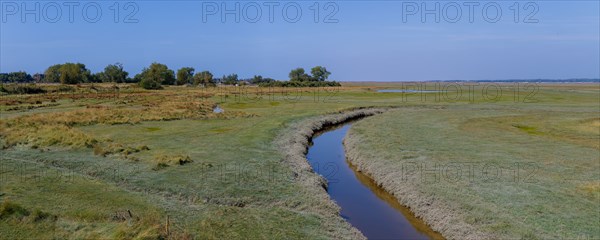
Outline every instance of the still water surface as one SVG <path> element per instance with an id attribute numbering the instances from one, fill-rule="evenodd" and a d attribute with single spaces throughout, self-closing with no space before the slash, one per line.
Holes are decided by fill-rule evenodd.
<path id="1" fill-rule="evenodd" d="M 421 220 L 417 218 L 406 208 L 400 205 L 394 197 L 379 187 L 366 175 L 355 170 L 346 160 L 342 141 L 351 125 L 351 123 L 326 131 L 314 137 L 307 154 L 307 159 L 315 171 L 325 177 L 328 182 L 328 192 L 330 196 L 341 208 L 341 216 L 363 233 L 368 239 L 444 239 L 441 235 L 433 231 Z"/>

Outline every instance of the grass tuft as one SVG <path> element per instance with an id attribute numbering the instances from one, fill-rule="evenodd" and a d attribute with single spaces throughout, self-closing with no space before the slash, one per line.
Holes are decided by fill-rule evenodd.
<path id="1" fill-rule="evenodd" d="M 20 205 L 16 203 L 14 203 L 8 200 L 4 200 L 0 206 L 0 219 L 9 218 L 7 217 L 13 216 L 22 217 L 29 216 L 30 212 L 26 209 Z"/>
<path id="2" fill-rule="evenodd" d="M 182 155 L 169 155 L 159 154 L 154 159 L 156 163 L 155 167 L 151 169 L 155 170 L 158 170 L 163 169 L 169 166 L 176 165 L 184 165 L 193 162 L 191 158 L 187 155 L 186 156 Z"/>

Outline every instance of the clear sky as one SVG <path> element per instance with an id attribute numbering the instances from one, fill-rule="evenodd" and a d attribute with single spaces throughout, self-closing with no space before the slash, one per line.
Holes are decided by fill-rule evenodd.
<path id="1" fill-rule="evenodd" d="M 318 2 L 319 14 L 315 24 L 315 1 L 254 2 L 248 1 L 137 1 L 130 5 L 125 1 L 80 2 L 32 1 L 2 1 L 0 35 L 0 73 L 22 70 L 30 73 L 43 72 L 49 65 L 67 62 L 81 62 L 94 72 L 101 71 L 107 64 L 120 62 L 132 76 L 154 61 L 164 63 L 172 69 L 188 66 L 201 70 L 209 70 L 217 76 L 236 72 L 242 79 L 256 74 L 285 80 L 291 68 L 322 65 L 332 72 L 330 79 L 344 81 L 378 81 L 478 79 L 600 78 L 600 1 L 539 1 L 529 5 L 525 2 L 505 1 L 498 1 L 483 10 L 488 2 L 478 2 L 476 7 L 464 2 L 434 1 L 350 1 Z M 423 7 L 435 11 L 436 3 L 440 4 L 438 14 L 425 14 L 426 20 L 422 20 Z M 222 21 L 223 6 L 232 12 Z M 298 5 L 302 11 L 301 15 L 295 15 Z M 102 10 L 101 15 L 95 14 L 98 7 Z M 496 15 L 496 7 L 502 11 L 501 15 Z M 273 10 L 272 24 L 270 20 L 271 5 Z M 236 16 L 236 3 L 241 5 Z"/>

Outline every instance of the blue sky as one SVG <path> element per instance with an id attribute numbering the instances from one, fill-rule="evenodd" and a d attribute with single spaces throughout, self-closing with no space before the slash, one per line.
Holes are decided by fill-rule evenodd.
<path id="1" fill-rule="evenodd" d="M 491 23 L 484 18 L 483 6 L 490 2 L 480 2 L 474 9 L 473 22 L 468 21 L 469 8 L 462 2 L 457 2 L 462 14 L 456 23 L 450 22 L 456 15 L 456 6 L 447 1 L 426 1 L 424 6 L 431 10 L 439 3 L 440 22 L 435 22 L 435 15 L 428 14 L 424 23 L 421 18 L 422 2 L 398 1 L 337 1 L 325 8 L 327 2 L 319 2 L 318 24 L 314 22 L 314 1 L 296 1 L 287 6 L 287 17 L 292 20 L 296 16 L 294 6 L 299 6 L 303 13 L 294 24 L 283 17 L 283 6 L 289 2 L 278 2 L 274 9 L 273 22 L 269 22 L 269 8 L 262 2 L 238 1 L 135 1 L 137 23 L 124 23 L 127 14 L 135 10 L 133 6 L 125 9 L 127 2 L 104 1 L 94 5 L 87 1 L 75 2 L 73 21 L 69 22 L 69 8 L 62 2 L 40 1 L 2 1 L 0 32 L 0 73 L 22 70 L 32 73 L 42 72 L 52 64 L 68 62 L 81 62 L 94 72 L 102 70 L 107 64 L 119 62 L 133 75 L 152 62 L 161 62 L 173 69 L 188 66 L 201 70 L 209 70 L 218 76 L 232 72 L 246 78 L 256 74 L 285 80 L 291 68 L 302 67 L 308 69 L 316 65 L 326 66 L 332 73 L 331 79 L 343 81 L 383 81 L 475 79 L 600 78 L 600 6 L 598 1 L 540 1 L 526 9 L 526 2 L 518 2 L 520 10 L 515 24 L 514 1 L 500 1 L 487 9 L 487 20 L 494 20 L 496 5 L 502 12 L 497 22 Z M 236 2 L 240 4 L 240 22 L 235 22 L 235 16 L 229 14 L 223 23 L 221 16 L 223 3 L 229 9 L 235 9 Z M 87 6 L 87 17 L 92 21 L 96 16 L 94 6 L 99 6 L 103 13 L 94 24 L 83 18 L 83 5 Z M 23 6 L 35 10 L 36 3 L 40 4 L 39 11 L 27 15 L 24 24 L 21 17 Z M 324 23 L 325 16 L 333 12 L 336 6 L 338 11 L 329 20 L 337 19 L 337 23 Z M 256 6 L 260 7 L 262 14 L 256 23 L 249 22 L 256 16 Z M 420 7 L 414 15 L 407 15 L 410 5 Z M 118 23 L 114 22 L 115 13 L 111 7 L 119 5 Z M 215 14 L 209 15 L 210 6 L 219 6 Z M 56 15 L 56 6 L 61 7 L 61 15 Z M 525 18 L 536 9 L 536 13 L 531 18 Z M 525 23 L 527 19 L 538 23 Z M 47 22 L 57 18 L 57 23 Z M 36 13 L 41 22 L 35 21 Z"/>

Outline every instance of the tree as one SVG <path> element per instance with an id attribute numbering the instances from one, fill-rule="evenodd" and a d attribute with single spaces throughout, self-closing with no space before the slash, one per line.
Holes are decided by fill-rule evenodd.
<path id="1" fill-rule="evenodd" d="M 262 76 L 260 75 L 254 75 L 254 76 L 250 81 L 250 83 L 255 84 L 259 84 L 263 82 L 264 80 Z"/>
<path id="2" fill-rule="evenodd" d="M 45 82 L 57 83 L 60 82 L 60 69 L 62 65 L 61 64 L 58 64 L 48 67 L 44 74 L 45 76 L 44 81 L 45 79 Z"/>
<path id="3" fill-rule="evenodd" d="M 126 82 L 127 79 L 129 74 L 128 72 L 124 71 L 123 66 L 121 63 L 116 63 L 114 64 L 110 64 L 104 68 L 104 72 L 103 72 L 98 75 L 100 78 L 102 82 L 109 82 L 122 83 Z"/>
<path id="4" fill-rule="evenodd" d="M 175 78 L 173 70 L 168 69 L 166 65 L 154 62 L 148 68 L 144 68 L 140 74 L 136 75 L 135 79 L 138 79 L 141 86 L 146 89 L 160 89 L 162 88 L 161 84 L 171 85 L 175 82 Z"/>
<path id="5" fill-rule="evenodd" d="M 196 73 L 193 78 L 194 84 L 195 85 L 202 85 L 205 87 L 211 86 L 215 86 L 215 83 L 213 79 L 213 74 L 208 71 L 203 71 L 199 73 Z"/>
<path id="6" fill-rule="evenodd" d="M 29 82 L 33 80 L 33 79 L 30 75 L 23 71 L 18 71 L 20 72 L 12 72 L 8 74 L 8 82 L 18 83 Z"/>
<path id="7" fill-rule="evenodd" d="M 223 84 L 230 85 L 234 85 L 238 83 L 238 75 L 236 74 L 229 74 L 231 75 L 223 76 L 223 79 L 222 77 Z"/>
<path id="8" fill-rule="evenodd" d="M 267 85 L 271 83 L 275 82 L 275 80 L 271 78 L 264 78 L 260 75 L 255 75 L 250 81 L 250 83 L 258 85 Z"/>
<path id="9" fill-rule="evenodd" d="M 306 74 L 304 69 L 302 68 L 295 68 L 297 69 L 293 69 L 289 74 L 290 81 L 298 82 L 310 80 L 310 76 L 307 74 Z"/>
<path id="10" fill-rule="evenodd" d="M 320 66 L 316 66 L 311 69 L 311 73 L 313 77 L 314 80 L 319 81 L 326 81 L 329 76 L 331 73 L 327 71 L 325 67 Z"/>
<path id="11" fill-rule="evenodd" d="M 45 79 L 45 75 L 43 74 L 37 73 L 32 76 L 34 81 L 37 82 L 43 82 Z"/>
<path id="12" fill-rule="evenodd" d="M 142 72 L 142 73 L 136 75 L 134 79 L 138 80 L 139 85 L 145 89 L 162 89 L 161 82 L 163 81 L 158 77 L 157 77 L 152 74 L 150 74 L 150 70 L 148 68 L 144 68 Z"/>
<path id="13" fill-rule="evenodd" d="M 132 82 L 137 83 L 141 83 L 142 79 L 142 73 L 139 73 L 137 74 L 133 77 Z"/>
<path id="14" fill-rule="evenodd" d="M 65 63 L 60 66 L 59 71 L 59 79 L 62 84 L 75 84 L 83 82 L 87 82 L 90 75 L 90 71 L 86 69 L 85 65 L 80 63 Z"/>
<path id="15" fill-rule="evenodd" d="M 183 67 L 177 71 L 177 85 L 182 85 L 186 84 L 191 83 L 193 78 L 195 69 L 191 67 Z"/>
<path id="16" fill-rule="evenodd" d="M 88 78 L 88 82 L 95 83 L 103 82 L 105 77 L 103 72 L 97 72 L 99 73 L 91 74 L 90 74 Z"/>
<path id="17" fill-rule="evenodd" d="M 7 73 L 0 73 L 0 83 L 5 83 L 9 81 L 8 79 L 10 78 L 8 78 L 9 74 Z"/>

